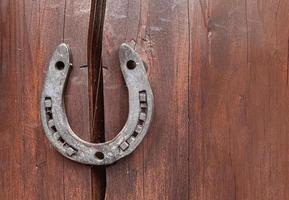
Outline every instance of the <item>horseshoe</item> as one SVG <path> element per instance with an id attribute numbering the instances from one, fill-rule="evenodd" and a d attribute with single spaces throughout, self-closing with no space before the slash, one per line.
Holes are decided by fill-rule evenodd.
<path id="1" fill-rule="evenodd" d="M 119 51 L 120 67 L 129 92 L 129 112 L 127 121 L 123 128 L 115 138 L 104 143 L 90 143 L 79 138 L 70 127 L 65 110 L 64 99 L 64 94 L 72 65 L 70 61 L 70 52 L 69 47 L 65 44 L 60 44 L 56 49 L 51 60 L 47 71 L 41 98 L 41 114 L 42 124 L 46 135 L 52 145 L 65 157 L 77 162 L 90 165 L 109 165 L 130 154 L 139 146 L 148 131 L 152 118 L 154 104 L 153 93 L 148 80 L 146 70 L 143 62 L 140 57 L 131 47 L 126 44 L 121 45 Z"/>

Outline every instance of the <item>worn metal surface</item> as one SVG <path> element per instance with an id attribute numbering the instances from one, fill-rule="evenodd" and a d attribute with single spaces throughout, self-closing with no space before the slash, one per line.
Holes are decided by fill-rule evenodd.
<path id="1" fill-rule="evenodd" d="M 43 127 L 47 137 L 52 144 L 61 154 L 70 159 L 82 163 L 92 165 L 106 165 L 111 164 L 133 152 L 142 141 L 148 130 L 152 118 L 154 101 L 153 100 L 153 94 L 149 83 L 147 77 L 146 71 L 143 62 L 136 52 L 129 46 L 125 44 L 121 45 L 119 52 L 120 65 L 129 93 L 129 112 L 127 121 L 124 127 L 116 137 L 110 141 L 103 143 L 91 143 L 81 139 L 74 133 L 69 124 L 65 111 L 64 100 L 63 96 L 65 91 L 66 85 L 72 65 L 70 61 L 70 53 L 67 44 L 60 44 L 57 48 L 53 55 L 48 68 L 41 99 L 41 115 Z"/>

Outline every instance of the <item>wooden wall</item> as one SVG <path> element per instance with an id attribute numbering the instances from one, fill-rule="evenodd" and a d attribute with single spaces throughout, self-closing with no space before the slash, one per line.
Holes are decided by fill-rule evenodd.
<path id="1" fill-rule="evenodd" d="M 278 0 L 106 0 L 84 1 L 80 0 L 1 0 L 0 5 L 0 172 L 0 199 L 57 199 L 158 200 L 220 200 L 243 199 L 250 200 L 289 199 L 289 74 L 288 69 L 289 1 Z M 101 125 L 104 121 L 105 139 L 112 139 L 125 123 L 128 112 L 127 90 L 119 67 L 118 56 L 119 45 L 124 42 L 131 43 L 147 64 L 149 79 L 155 95 L 155 114 L 149 133 L 134 154 L 103 170 L 73 163 L 59 155 L 48 142 L 43 133 L 39 117 L 39 98 L 47 64 L 57 44 L 64 41 L 72 48 L 74 66 L 66 96 L 68 116 L 73 128 L 83 139 L 100 141 L 104 139 Z M 95 101 L 97 74 L 102 74 L 103 106 Z M 95 119 L 99 125 L 99 131 L 92 130 Z M 98 66 L 102 59 L 102 72 Z M 104 23 L 100 12 L 104 13 Z"/>

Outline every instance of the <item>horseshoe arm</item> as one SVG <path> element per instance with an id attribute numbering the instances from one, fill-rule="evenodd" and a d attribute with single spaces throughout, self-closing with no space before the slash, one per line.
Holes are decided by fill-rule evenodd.
<path id="1" fill-rule="evenodd" d="M 50 62 L 47 72 L 41 99 L 41 117 L 45 133 L 51 143 L 63 156 L 80 163 L 92 165 L 106 165 L 111 164 L 133 152 L 141 142 L 147 133 L 152 118 L 154 101 L 153 100 L 153 94 L 149 83 L 144 65 L 141 59 L 135 51 L 129 45 L 122 44 L 119 51 L 120 66 L 129 92 L 129 112 L 127 121 L 120 133 L 113 139 L 104 143 L 90 143 L 79 138 L 70 127 L 65 110 L 64 99 L 64 95 L 67 81 L 69 77 L 69 73 L 71 69 L 70 54 L 69 47 L 65 44 L 60 44 L 55 51 Z"/>

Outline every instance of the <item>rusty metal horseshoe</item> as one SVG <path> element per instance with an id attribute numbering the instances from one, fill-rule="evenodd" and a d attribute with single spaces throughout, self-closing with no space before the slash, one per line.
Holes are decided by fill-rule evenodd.
<path id="1" fill-rule="evenodd" d="M 148 80 L 146 70 L 143 62 L 138 54 L 127 44 L 122 44 L 119 51 L 120 66 L 129 92 L 129 112 L 127 121 L 120 133 L 113 139 L 104 143 L 90 143 L 79 138 L 70 127 L 65 110 L 64 101 L 64 94 L 67 82 L 72 65 L 70 61 L 70 54 L 69 47 L 65 44 L 60 44 L 55 51 L 50 62 L 46 75 L 44 86 L 41 98 L 41 113 L 42 123 L 46 136 L 54 147 L 64 156 L 74 161 L 85 164 L 92 165 L 109 165 L 130 154 L 137 148 L 145 136 L 149 128 L 152 118 L 154 104 L 153 93 Z"/>

